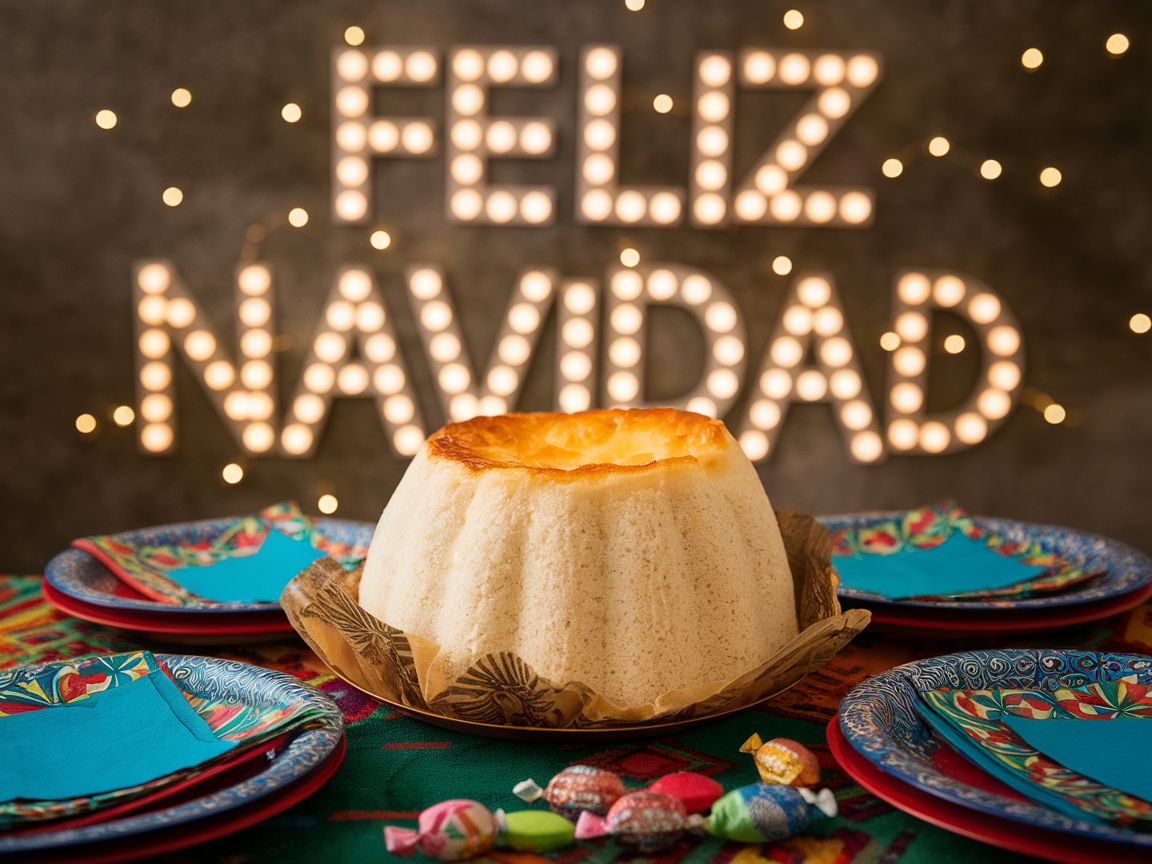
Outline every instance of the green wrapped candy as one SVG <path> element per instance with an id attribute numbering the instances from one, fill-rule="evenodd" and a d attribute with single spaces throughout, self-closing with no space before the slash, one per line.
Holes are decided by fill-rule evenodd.
<path id="1" fill-rule="evenodd" d="M 821 790 L 817 793 L 805 788 L 760 783 L 738 789 L 723 796 L 713 804 L 710 816 L 705 820 L 704 829 L 710 835 L 746 843 L 774 842 L 790 837 L 804 829 L 819 812 L 831 817 L 837 814 L 836 800 L 828 789 Z"/>
<path id="2" fill-rule="evenodd" d="M 574 842 L 575 825 L 567 819 L 549 810 L 528 810 L 509 813 L 497 812 L 499 830 L 497 845 L 521 852 L 543 853 L 566 847 Z"/>

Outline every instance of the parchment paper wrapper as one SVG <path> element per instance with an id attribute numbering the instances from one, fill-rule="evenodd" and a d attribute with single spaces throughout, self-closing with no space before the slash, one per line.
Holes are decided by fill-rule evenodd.
<path id="1" fill-rule="evenodd" d="M 439 646 L 418 636 L 405 633 L 372 616 L 358 604 L 360 569 L 349 572 L 331 558 L 319 559 L 295 577 L 285 588 L 279 600 L 294 628 L 335 673 L 361 690 L 396 704 L 454 719 L 495 725 L 577 729 L 634 726 L 648 721 L 673 722 L 733 710 L 784 690 L 823 666 L 870 622 L 867 610 L 841 611 L 836 595 L 838 576 L 831 563 L 832 537 L 814 518 L 797 511 L 779 511 L 777 516 L 794 582 L 800 635 L 760 666 L 731 681 L 719 681 L 665 694 L 649 706 L 618 708 L 579 682 L 552 682 L 537 675 L 529 665 L 511 651 L 486 655 L 461 676 L 450 680 L 437 660 Z"/>

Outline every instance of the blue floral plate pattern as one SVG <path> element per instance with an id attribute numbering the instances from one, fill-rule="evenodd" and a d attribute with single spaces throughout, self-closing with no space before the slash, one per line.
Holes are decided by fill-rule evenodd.
<path id="1" fill-rule="evenodd" d="M 1039 827 L 1152 849 L 1152 836 L 1071 818 L 1037 804 L 980 790 L 940 772 L 931 755 L 941 744 L 917 711 L 918 693 L 943 688 L 999 689 L 1008 688 L 1054 690 L 1135 675 L 1140 683 L 1152 683 L 1152 658 L 1136 655 L 1038 649 L 1009 649 L 957 653 L 910 663 L 868 679 L 853 689 L 840 704 L 839 728 L 853 748 L 881 770 L 929 794 L 958 805 Z"/>
<path id="2" fill-rule="evenodd" d="M 880 595 L 843 586 L 838 589 L 838 597 L 877 605 L 982 611 L 993 609 L 1033 609 L 1084 604 L 1128 594 L 1152 583 L 1152 559 L 1130 546 L 1102 536 L 1062 527 L 1041 525 L 994 517 L 971 516 L 972 521 L 978 526 L 1014 542 L 1038 541 L 1043 548 L 1066 558 L 1082 561 L 1086 567 L 1104 572 L 1059 594 L 1019 599 L 975 600 L 891 600 Z M 819 521 L 832 532 L 842 529 L 858 530 L 901 518 L 905 511 L 891 511 L 818 517 Z"/>
<path id="3" fill-rule="evenodd" d="M 206 601 L 177 606 L 154 600 L 121 596 L 112 593 L 124 585 L 107 566 L 91 554 L 80 549 L 71 548 L 58 554 L 49 562 L 45 573 L 46 581 L 60 592 L 82 601 L 107 608 L 176 614 L 185 613 L 205 613 L 254 612 L 280 610 L 279 604 L 271 602 L 241 602 L 225 603 Z M 122 535 L 141 545 L 161 546 L 186 544 L 191 545 L 219 535 L 236 522 L 233 517 L 145 528 Z M 333 541 L 351 546 L 369 545 L 376 527 L 371 523 L 320 517 L 314 520 L 321 532 Z"/>
<path id="4" fill-rule="evenodd" d="M 76 828 L 45 832 L 22 837 L 0 837 L 0 855 L 56 848 L 131 836 L 196 820 L 249 804 L 277 791 L 302 778 L 326 760 L 336 749 L 343 734 L 344 722 L 342 713 L 333 701 L 321 692 L 290 675 L 237 662 L 196 656 L 157 654 L 182 691 L 203 697 L 236 701 L 267 710 L 289 705 L 302 699 L 312 704 L 314 713 L 307 729 L 301 732 L 258 774 L 234 786 L 170 808 Z M 55 661 L 26 669 L 29 679 L 38 671 L 67 665 L 70 661 Z"/>

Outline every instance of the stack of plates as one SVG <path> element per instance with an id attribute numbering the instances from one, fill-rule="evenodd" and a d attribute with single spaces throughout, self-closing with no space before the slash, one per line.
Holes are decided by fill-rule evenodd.
<path id="1" fill-rule="evenodd" d="M 981 528 L 1014 542 L 1037 541 L 1044 550 L 1083 563 L 1083 567 L 1101 574 L 1059 592 L 1041 596 L 963 600 L 927 599 L 894 600 L 842 585 L 837 593 L 844 605 L 870 609 L 873 623 L 912 632 L 931 631 L 938 635 L 970 635 L 973 631 L 992 632 L 1034 631 L 1097 620 L 1133 609 L 1152 596 L 1152 561 L 1140 551 L 1109 538 L 1071 529 L 990 517 L 972 516 L 972 521 Z M 902 511 L 820 517 L 819 521 L 832 532 L 844 529 L 854 531 L 900 520 L 906 514 Z"/>
<path id="2" fill-rule="evenodd" d="M 129 860 L 181 848 L 238 831 L 292 806 L 323 785 L 340 765 L 344 751 L 343 718 L 337 706 L 322 693 L 287 674 L 214 658 L 155 654 L 182 692 L 204 700 L 224 700 L 230 707 L 242 702 L 241 710 L 225 712 L 234 717 L 242 714 L 253 729 L 276 722 L 287 711 L 310 711 L 306 730 L 289 727 L 283 741 L 267 743 L 267 758 L 250 758 L 207 779 L 190 781 L 189 787 L 100 822 L 90 821 L 101 811 L 95 811 L 80 825 L 67 826 L 62 821 L 24 822 L 0 832 L 0 856 L 4 861 L 47 863 L 82 860 L 89 864 Z M 2 672 L 3 679 L 42 677 L 68 666 L 67 660 Z"/>
<path id="3" fill-rule="evenodd" d="M 71 548 L 55 556 L 48 565 L 43 590 L 46 599 L 64 613 L 92 622 L 138 632 L 163 641 L 202 645 L 271 640 L 290 636 L 295 633 L 277 602 L 241 602 L 223 603 L 206 600 L 192 600 L 181 606 L 152 599 L 137 591 L 115 575 L 107 566 L 87 551 Z M 143 546 L 172 546 L 191 545 L 222 533 L 235 523 L 236 519 L 217 519 L 149 528 L 117 535 L 121 539 Z M 318 518 L 315 524 L 326 537 L 343 544 L 368 546 L 374 529 L 373 524 L 334 519 Z"/>
<path id="4" fill-rule="evenodd" d="M 864 788 L 903 811 L 954 832 L 1010 850 L 1070 864 L 1120 864 L 1152 861 L 1152 835 L 1069 816 L 1030 800 L 957 754 L 934 733 L 918 711 L 919 693 L 940 689 L 989 689 L 1022 688 L 1050 691 L 1131 676 L 1146 685 L 1152 682 L 1152 657 L 1055 650 L 1001 650 L 959 653 L 911 663 L 873 677 L 852 690 L 841 703 L 839 715 L 828 726 L 829 747 L 840 765 Z"/>

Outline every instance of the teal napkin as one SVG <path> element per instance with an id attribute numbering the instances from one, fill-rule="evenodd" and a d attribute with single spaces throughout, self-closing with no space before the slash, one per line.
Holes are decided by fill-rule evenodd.
<path id="1" fill-rule="evenodd" d="M 957 594 L 1004 587 L 1035 578 L 1047 570 L 1044 566 L 1027 565 L 989 549 L 983 540 L 972 540 L 957 530 L 943 544 L 927 549 L 907 546 L 900 551 L 888 555 L 861 553 L 851 556 L 833 556 L 833 563 L 840 574 L 842 586 L 879 594 L 890 599 Z"/>
<path id="2" fill-rule="evenodd" d="M 1076 772 L 1113 788 L 1152 802 L 1152 773 L 1148 770 L 1152 761 L 1152 718 L 1066 719 L 1042 719 L 1024 718 L 1004 713 L 1001 720 L 1030 745 L 1053 760 Z"/>
<path id="3" fill-rule="evenodd" d="M 158 671 L 76 702 L 0 718 L 0 802 L 16 799 L 53 800 L 74 798 L 134 786 L 210 760 L 235 747 L 235 742 L 218 740 L 204 720 L 191 708 L 184 696 L 163 672 Z"/>
<path id="4" fill-rule="evenodd" d="M 283 589 L 291 579 L 315 560 L 325 556 L 325 552 L 314 547 L 306 540 L 295 540 L 276 529 L 270 529 L 257 553 L 243 557 L 232 557 L 211 565 L 170 570 L 166 575 L 186 589 L 207 599 L 222 602 L 238 602 L 277 601 Z"/>
<path id="5" fill-rule="evenodd" d="M 1105 824 L 1101 820 L 1070 803 L 1062 796 L 1021 777 L 981 747 L 958 725 L 947 716 L 918 700 L 917 709 L 933 730 L 955 750 L 977 766 L 1023 795 L 1068 817 L 1098 824 Z"/>

